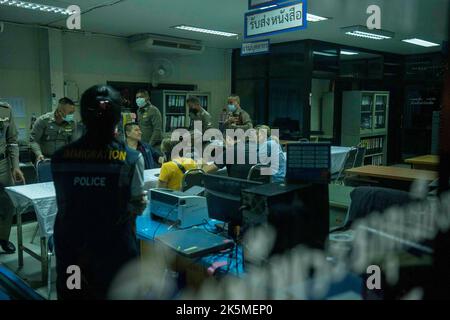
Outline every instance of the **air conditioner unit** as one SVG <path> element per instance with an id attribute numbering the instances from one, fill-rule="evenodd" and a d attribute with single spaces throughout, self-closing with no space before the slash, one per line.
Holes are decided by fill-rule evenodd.
<path id="1" fill-rule="evenodd" d="M 138 51 L 152 53 L 162 53 L 185 54 L 191 54 L 202 53 L 204 50 L 204 45 L 199 41 L 187 39 L 167 37 L 154 35 L 147 35 L 141 35 L 133 36 L 129 38 L 129 42 L 132 49 Z"/>

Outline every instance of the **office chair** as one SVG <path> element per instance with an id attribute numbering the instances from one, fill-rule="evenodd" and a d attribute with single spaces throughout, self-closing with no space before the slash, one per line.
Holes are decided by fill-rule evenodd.
<path id="1" fill-rule="evenodd" d="M 343 184 L 347 186 L 359 187 L 360 186 L 371 186 L 375 187 L 380 185 L 379 181 L 374 180 L 366 178 L 363 178 L 355 176 L 349 176 L 347 175 L 343 177 Z M 359 145 L 358 145 L 357 149 L 357 153 L 355 159 L 353 167 L 359 167 L 364 166 L 364 161 L 366 153 L 366 147 Z"/>
<path id="2" fill-rule="evenodd" d="M 267 165 L 257 164 L 250 168 L 247 178 L 247 180 L 254 181 L 256 181 L 266 183 L 270 183 L 271 181 L 271 176 L 267 175 L 261 175 L 261 169 L 264 168 L 269 168 L 271 167 Z"/>
<path id="3" fill-rule="evenodd" d="M 47 252 L 48 262 L 48 266 L 47 271 L 48 269 L 47 278 L 47 299 L 50 300 L 51 296 L 51 291 L 52 271 L 52 258 L 55 254 L 54 247 L 54 240 L 53 235 L 48 239 L 47 244 Z"/>
<path id="4" fill-rule="evenodd" d="M 35 167 L 36 171 L 37 184 L 38 183 L 42 183 L 54 181 L 53 180 L 51 172 L 51 160 L 49 159 L 44 159 L 46 160 L 41 160 L 37 162 Z M 37 225 L 34 232 L 32 239 L 30 243 L 34 243 L 35 238 L 39 229 L 39 226 Z"/>
<path id="5" fill-rule="evenodd" d="M 335 175 L 334 183 L 338 184 L 342 184 L 344 183 L 344 179 L 346 175 L 345 171 L 354 167 L 355 162 L 358 149 L 354 147 L 349 150 L 345 157 L 344 164 L 336 176 Z M 334 178 L 333 176 L 332 179 Z"/>
<path id="6" fill-rule="evenodd" d="M 412 202 L 414 200 L 409 193 L 404 191 L 386 188 L 365 186 L 354 188 L 351 194 L 351 203 L 348 209 L 346 217 L 342 226 L 340 229 L 345 229 L 350 227 L 354 221 L 367 217 L 370 214 L 374 212 L 383 212 L 393 206 L 402 206 Z"/>
<path id="7" fill-rule="evenodd" d="M 187 172 L 183 175 L 182 184 L 182 191 L 185 191 L 189 189 L 194 186 L 203 186 L 203 176 L 205 173 L 205 171 L 201 169 L 193 169 L 186 171 Z"/>
<path id="8" fill-rule="evenodd" d="M 51 172 L 51 160 L 49 159 L 44 159 L 46 160 L 41 160 L 36 163 L 36 167 L 37 181 L 39 183 L 49 182 L 53 180 Z"/>
<path id="9" fill-rule="evenodd" d="M 362 146 L 358 146 L 357 149 L 357 153 L 355 159 L 355 161 L 353 167 L 360 167 L 364 165 L 364 158 L 366 154 L 366 147 Z"/>

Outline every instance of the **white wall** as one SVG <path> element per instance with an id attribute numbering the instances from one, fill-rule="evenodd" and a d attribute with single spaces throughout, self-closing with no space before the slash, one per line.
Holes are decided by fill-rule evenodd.
<path id="1" fill-rule="evenodd" d="M 98 36 L 87 36 L 71 33 L 64 33 L 63 38 L 64 70 L 64 77 L 66 81 L 75 81 L 82 92 L 94 84 L 103 84 L 109 81 L 140 82 L 151 83 L 151 75 L 154 61 L 159 58 L 166 58 L 174 64 L 174 74 L 170 77 L 160 82 L 179 84 L 190 84 L 197 85 L 199 91 L 211 92 L 212 98 L 209 110 L 212 115 L 214 121 L 218 121 L 220 109 L 226 102 L 226 98 L 231 92 L 231 51 L 220 49 L 207 48 L 204 53 L 186 56 L 153 54 L 136 52 L 130 50 L 127 39 Z"/>
<path id="2" fill-rule="evenodd" d="M 126 39 L 122 38 L 98 36 L 90 36 L 68 32 L 62 32 L 62 57 L 53 57 L 60 64 L 62 59 L 64 81 L 74 81 L 82 92 L 93 85 L 104 84 L 108 81 L 140 82 L 151 83 L 151 72 L 154 60 L 162 56 L 141 53 L 132 51 L 129 47 Z M 39 41 L 39 33 L 42 29 L 5 24 L 5 32 L 0 34 L 0 97 L 24 97 L 26 108 L 26 118 L 17 120 L 19 125 L 28 129 L 29 121 L 33 112 L 40 114 L 48 110 L 50 106 L 42 106 L 41 82 L 45 71 L 40 70 L 40 58 L 42 54 L 38 49 L 43 46 Z M 209 109 L 214 121 L 217 122 L 220 112 L 231 90 L 231 51 L 220 49 L 207 48 L 203 54 L 185 56 L 163 55 L 174 63 L 174 74 L 163 82 L 169 83 L 197 85 L 199 91 L 211 92 L 212 99 Z"/>
<path id="3" fill-rule="evenodd" d="M 32 113 L 40 114 L 43 110 L 41 104 L 40 79 L 40 67 L 39 36 L 38 29 L 26 28 L 5 24 L 4 32 L 0 34 L 0 98 L 23 97 L 26 110 L 25 118 L 16 118 L 17 127 L 28 129 Z"/>

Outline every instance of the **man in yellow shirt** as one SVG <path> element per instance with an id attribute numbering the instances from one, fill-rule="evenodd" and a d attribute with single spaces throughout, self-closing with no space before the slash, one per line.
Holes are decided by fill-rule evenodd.
<path id="1" fill-rule="evenodd" d="M 166 161 L 168 162 L 163 163 L 161 168 L 158 185 L 159 188 L 166 188 L 178 191 L 182 189 L 182 182 L 184 174 L 189 170 L 199 168 L 197 162 L 190 158 L 184 157 L 179 157 L 171 159 L 171 154 L 173 149 L 179 142 L 176 141 L 174 142 L 169 139 L 163 139 L 161 146 L 161 150 L 166 156 Z"/>

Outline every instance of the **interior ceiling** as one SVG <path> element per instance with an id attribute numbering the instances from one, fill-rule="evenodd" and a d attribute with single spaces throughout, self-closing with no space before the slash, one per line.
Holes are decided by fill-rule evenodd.
<path id="1" fill-rule="evenodd" d="M 440 47 L 425 48 L 405 43 L 399 40 L 415 37 L 438 43 L 448 39 L 448 25 L 450 6 L 450 0 L 308 0 L 308 13 L 333 18 L 326 21 L 309 24 L 306 30 L 284 33 L 269 37 L 272 43 L 309 39 L 313 39 L 368 49 L 403 54 L 414 54 L 440 51 Z M 248 11 L 248 0 L 77 0 L 33 0 L 31 2 L 64 7 L 74 4 L 78 5 L 83 12 L 81 22 L 82 31 L 95 32 L 126 37 L 137 34 L 150 33 L 201 40 L 206 46 L 221 48 L 239 48 L 243 41 L 244 23 L 244 13 Z M 380 5 L 382 29 L 395 32 L 395 39 L 378 41 L 345 35 L 340 28 L 353 25 L 365 25 L 368 17 L 366 10 L 368 6 L 373 4 Z M 65 16 L 0 5 L 0 21 L 45 25 L 56 27 L 65 27 Z M 175 29 L 171 27 L 182 24 L 238 33 L 239 38 L 227 38 Z M 90 11 L 97 6 L 101 7 Z"/>

